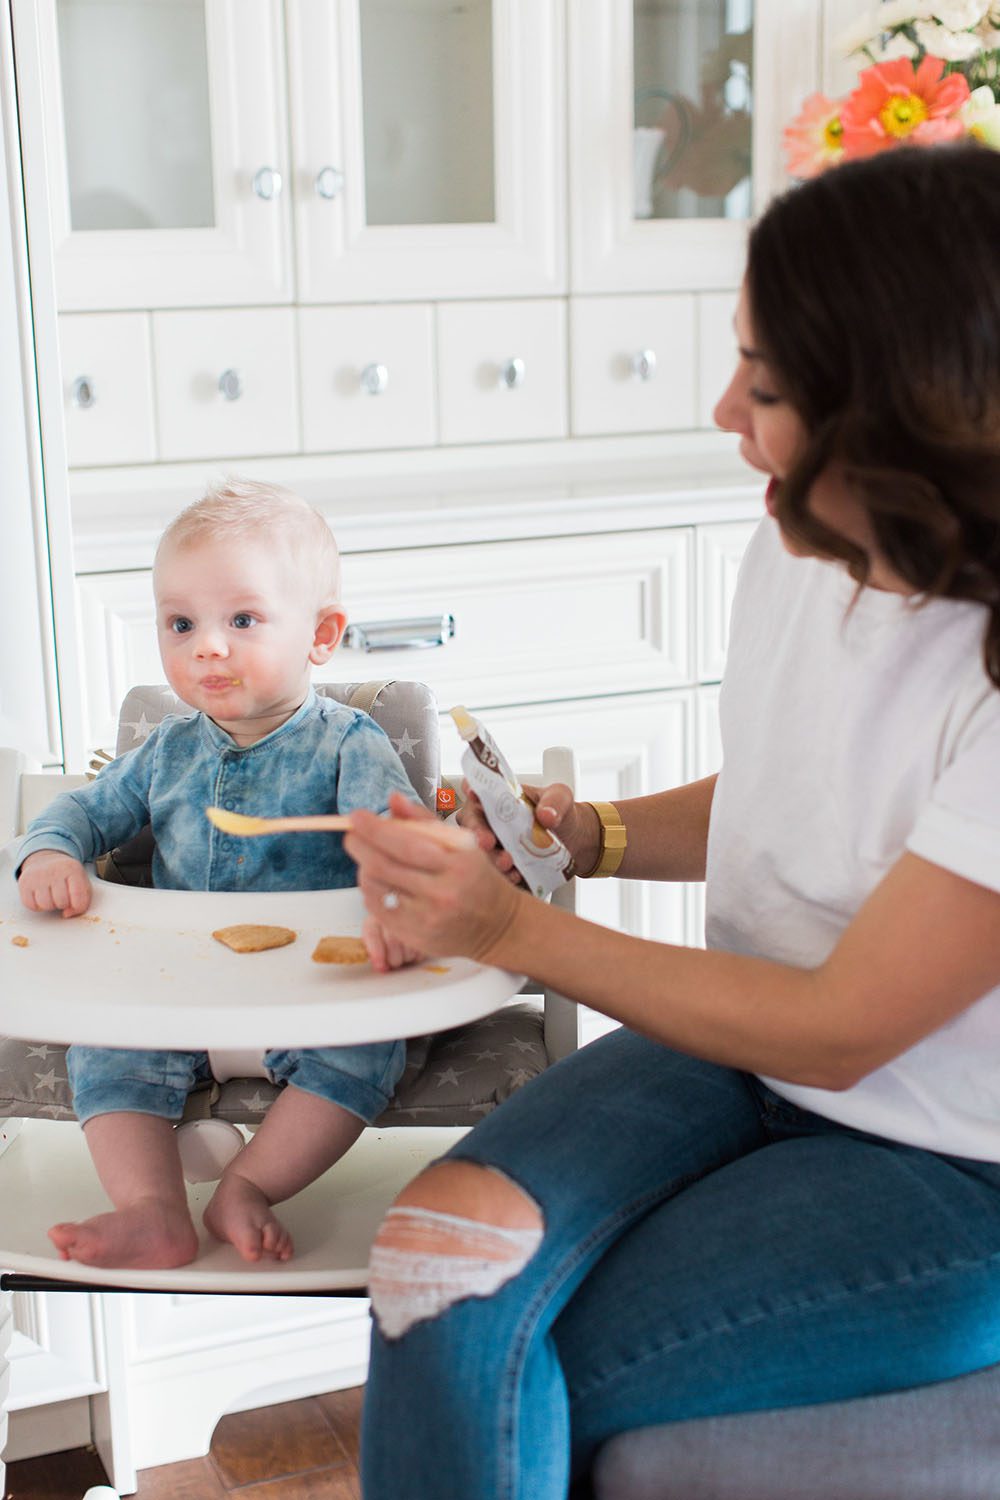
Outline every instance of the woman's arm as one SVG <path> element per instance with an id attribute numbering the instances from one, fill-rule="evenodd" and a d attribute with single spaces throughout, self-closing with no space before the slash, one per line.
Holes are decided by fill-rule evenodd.
<path id="1" fill-rule="evenodd" d="M 709 820 L 717 773 L 709 777 L 656 794 L 615 802 L 628 831 L 627 850 L 617 873 L 619 877 L 669 881 L 697 881 L 704 880 Z M 588 871 L 596 864 L 600 845 L 600 820 L 590 803 L 575 801 L 568 786 L 557 784 L 541 789 L 526 786 L 525 791 L 535 803 L 538 820 L 567 844 L 579 870 Z M 477 801 L 473 796 L 459 815 L 459 823 L 475 831 L 483 849 L 493 850 L 496 842 Z M 496 856 L 497 868 L 509 874 L 513 861 L 503 852 Z"/>
<path id="2" fill-rule="evenodd" d="M 847 1088 L 951 1019 L 1000 982 L 1000 895 L 908 853 L 901 857 L 860 910 L 825 963 L 810 969 L 761 959 L 650 942 L 595 925 L 530 897 L 502 878 L 480 851 L 445 850 L 407 829 L 405 813 L 388 821 L 357 813 L 346 847 L 360 865 L 360 882 L 367 901 L 397 937 L 438 955 L 465 954 L 497 966 L 525 973 L 667 1045 L 716 1062 L 810 1086 L 837 1090 Z M 399 894 L 399 905 L 384 913 L 380 901 L 387 889 Z"/>

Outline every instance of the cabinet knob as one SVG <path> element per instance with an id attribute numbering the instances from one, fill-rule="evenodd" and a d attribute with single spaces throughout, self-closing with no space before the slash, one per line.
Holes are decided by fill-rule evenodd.
<path id="1" fill-rule="evenodd" d="M 339 196 L 343 189 L 345 180 L 343 172 L 331 165 L 326 165 L 320 169 L 315 178 L 315 190 L 318 196 L 324 199 L 331 200 Z"/>
<path id="2" fill-rule="evenodd" d="M 78 408 L 89 409 L 95 405 L 97 398 L 93 378 L 87 375 L 81 375 L 74 380 L 71 387 L 71 399 Z"/>
<path id="3" fill-rule="evenodd" d="M 501 364 L 499 382 L 502 387 L 509 390 L 517 389 L 523 385 L 526 377 L 526 368 L 525 361 L 519 357 L 512 357 Z"/>
<path id="4" fill-rule="evenodd" d="M 648 382 L 654 378 L 657 366 L 657 357 L 654 349 L 645 349 L 635 353 L 631 358 L 630 365 L 632 376 L 639 381 Z"/>
<path id="5" fill-rule="evenodd" d="M 280 194 L 282 187 L 282 178 L 280 172 L 270 166 L 263 166 L 256 171 L 252 179 L 252 189 L 255 195 L 262 200 L 269 201 L 276 199 Z"/>
<path id="6" fill-rule="evenodd" d="M 364 391 L 373 396 L 382 395 L 386 390 L 389 383 L 389 374 L 388 367 L 381 363 L 371 363 L 363 368 L 360 378 L 360 383 Z"/>
<path id="7" fill-rule="evenodd" d="M 244 389 L 242 379 L 238 371 L 232 368 L 228 368 L 221 373 L 218 382 L 218 388 L 223 398 L 228 401 L 235 401 L 241 397 Z"/>

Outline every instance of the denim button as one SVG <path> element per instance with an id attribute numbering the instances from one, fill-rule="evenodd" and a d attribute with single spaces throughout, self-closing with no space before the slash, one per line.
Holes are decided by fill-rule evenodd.
<path id="1" fill-rule="evenodd" d="M 226 800 L 223 805 L 226 810 L 234 810 L 234 802 Z"/>

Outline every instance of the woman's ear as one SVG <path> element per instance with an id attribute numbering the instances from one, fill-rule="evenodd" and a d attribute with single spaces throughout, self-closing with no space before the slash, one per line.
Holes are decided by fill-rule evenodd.
<path id="1" fill-rule="evenodd" d="M 338 607 L 321 612 L 315 630 L 313 644 L 309 654 L 311 664 L 320 665 L 328 661 L 342 638 L 347 622 L 346 613 Z"/>

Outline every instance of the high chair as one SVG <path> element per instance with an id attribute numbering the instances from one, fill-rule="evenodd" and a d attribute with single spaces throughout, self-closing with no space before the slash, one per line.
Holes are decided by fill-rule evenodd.
<path id="1" fill-rule="evenodd" d="M 7 885 L 1 987 L 7 986 L 0 1042 L 0 1321 L 0 1452 L 10 1323 L 9 1292 L 14 1289 L 364 1294 L 369 1246 L 388 1204 L 411 1177 L 531 1076 L 580 1044 L 577 1007 L 552 991 L 538 995 L 522 978 L 461 960 L 429 964 L 366 982 L 305 963 L 301 999 L 283 988 L 278 1005 L 269 976 L 255 993 L 250 968 L 239 973 L 246 1003 L 227 1012 L 215 969 L 189 972 L 157 1005 L 152 978 L 126 1007 L 109 1003 L 119 945 L 135 941 L 134 923 L 166 982 L 164 951 L 177 941 L 176 914 L 201 937 L 227 922 L 260 920 L 306 929 L 318 910 L 325 930 L 359 931 L 362 908 L 357 891 L 251 894 L 149 891 L 149 830 L 103 861 L 88 935 L 105 937 L 93 960 L 66 971 L 64 984 L 41 985 L 15 999 L 18 951 L 9 944 L 19 925 L 11 848 L 0 854 L 0 880 Z M 79 1129 L 65 1129 L 73 1117 L 63 1057 L 69 1040 L 136 1046 L 145 1025 L 194 1028 L 187 1042 L 151 1035 L 147 1045 L 209 1046 L 217 1083 L 191 1096 L 183 1130 L 194 1133 L 194 1170 L 186 1163 L 193 1216 L 197 1225 L 219 1171 L 204 1164 L 206 1133 L 254 1127 L 277 1092 L 264 1076 L 251 1076 L 239 1068 L 277 1038 L 290 1046 L 407 1036 L 407 1067 L 391 1107 L 331 1171 L 282 1207 L 298 1251 L 291 1262 L 247 1266 L 231 1248 L 204 1238 L 197 1261 L 176 1270 L 135 1272 L 91 1268 L 59 1260 L 44 1231 L 53 1221 L 90 1216 L 107 1208 Z M 374 682 L 361 684 L 317 684 L 317 690 L 370 713 L 396 745 L 417 794 L 433 809 L 440 780 L 438 709 L 430 689 L 417 682 Z M 57 793 L 83 784 L 87 777 L 28 772 L 18 752 L 0 750 L 0 845 L 7 845 Z M 182 707 L 168 688 L 133 688 L 121 707 L 116 755 L 140 743 L 163 716 Z M 543 755 L 542 777 L 575 784 L 574 756 L 557 748 Z M 554 899 L 573 907 L 572 881 Z M 56 920 L 25 913 L 34 922 Z"/>

